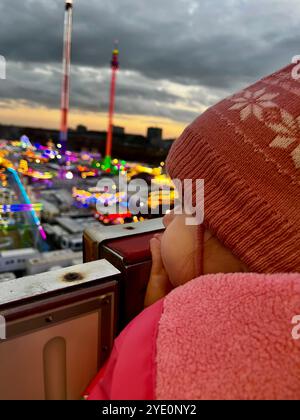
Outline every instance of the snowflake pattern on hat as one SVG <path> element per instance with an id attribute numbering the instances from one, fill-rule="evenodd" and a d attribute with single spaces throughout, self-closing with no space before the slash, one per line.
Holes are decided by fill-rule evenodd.
<path id="1" fill-rule="evenodd" d="M 268 124 L 268 127 L 278 134 L 275 139 L 268 145 L 272 148 L 288 149 L 294 142 L 299 142 L 300 136 L 300 117 L 295 118 L 289 113 L 281 108 L 280 112 L 281 118 L 281 123 L 276 123 Z M 293 160 L 297 169 L 300 168 L 300 146 L 297 146 L 295 150 L 291 154 Z"/>
<path id="2" fill-rule="evenodd" d="M 287 149 L 295 142 L 299 143 L 300 135 L 300 116 L 295 118 L 290 113 L 285 110 L 280 108 L 273 100 L 279 96 L 279 93 L 267 92 L 266 87 L 257 91 L 253 92 L 249 90 L 244 91 L 243 96 L 235 97 L 237 96 L 232 97 L 229 101 L 236 103 L 228 109 L 231 111 L 240 111 L 240 120 L 244 123 L 250 116 L 254 116 L 258 120 L 277 134 L 274 140 L 269 144 L 269 148 Z M 264 110 L 268 109 L 272 108 L 278 110 L 278 114 L 280 118 L 280 122 L 267 122 L 264 117 Z M 291 153 L 291 157 L 295 165 L 296 169 L 300 169 L 300 144 Z"/>
<path id="3" fill-rule="evenodd" d="M 255 92 L 248 91 L 250 90 L 245 91 L 243 96 L 236 98 L 231 99 L 231 101 L 236 103 L 229 110 L 240 110 L 240 117 L 241 121 L 244 121 L 252 115 L 254 115 L 258 120 L 263 121 L 263 113 L 264 109 L 269 108 L 274 108 L 278 105 L 272 101 L 280 94 L 276 93 L 266 93 L 266 87 L 260 90 Z"/>

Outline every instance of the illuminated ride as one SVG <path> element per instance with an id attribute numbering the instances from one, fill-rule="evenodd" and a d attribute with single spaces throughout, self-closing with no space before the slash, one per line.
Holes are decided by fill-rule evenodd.
<path id="1" fill-rule="evenodd" d="M 65 156 L 67 150 L 68 130 L 68 121 L 70 94 L 70 81 L 71 59 L 71 47 L 72 35 L 73 13 L 73 0 L 65 0 L 65 12 L 64 35 L 64 43 L 63 66 L 63 76 L 61 98 L 61 117 L 60 138 L 62 155 Z"/>
<path id="2" fill-rule="evenodd" d="M 50 180 L 53 178 L 53 174 L 50 172 L 43 172 L 39 171 L 29 168 L 28 163 L 26 160 L 22 159 L 20 162 L 18 170 L 18 172 L 25 176 L 27 176 L 37 180 Z M 38 163 L 40 162 L 35 162 Z"/>
<path id="3" fill-rule="evenodd" d="M 117 73 L 120 67 L 119 64 L 119 54 L 118 41 L 116 41 L 112 56 L 111 67 L 112 74 L 111 77 L 110 98 L 109 113 L 108 130 L 107 134 L 106 151 L 104 162 L 105 169 L 110 169 L 111 167 L 112 152 L 113 132 L 113 122 L 115 107 L 116 82 L 117 78 Z"/>
<path id="4" fill-rule="evenodd" d="M 29 225 L 35 227 L 39 234 L 42 241 L 46 241 L 47 237 L 45 232 L 37 215 L 36 211 L 35 206 L 33 206 L 28 195 L 26 191 L 16 170 L 12 168 L 7 168 L 8 175 L 11 175 L 13 180 L 16 185 L 16 190 L 20 200 L 24 203 L 26 211 L 29 217 Z"/>
<path id="5" fill-rule="evenodd" d="M 34 211 L 38 212 L 42 211 L 43 207 L 44 206 L 40 203 L 36 203 L 34 204 L 18 204 L 0 205 L 0 214 L 3 213 L 11 213 L 26 212 L 30 212 L 34 210 Z"/>

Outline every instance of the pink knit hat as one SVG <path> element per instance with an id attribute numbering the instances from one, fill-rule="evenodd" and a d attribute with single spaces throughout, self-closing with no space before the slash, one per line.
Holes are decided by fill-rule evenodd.
<path id="1" fill-rule="evenodd" d="M 254 272 L 268 273 L 283 272 L 300 272 L 300 82 L 292 77 L 293 64 L 265 78 L 246 89 L 224 100 L 204 113 L 190 125 L 172 147 L 167 162 L 169 173 L 173 179 L 205 179 L 205 226 L 227 247 Z"/>

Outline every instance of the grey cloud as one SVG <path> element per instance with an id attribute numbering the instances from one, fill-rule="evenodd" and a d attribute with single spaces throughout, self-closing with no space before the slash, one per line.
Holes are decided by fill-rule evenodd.
<path id="1" fill-rule="evenodd" d="M 300 6 L 298 0 L 169 0 L 88 0 L 74 0 L 73 66 L 71 103 L 76 108 L 84 110 L 106 110 L 108 102 L 109 62 L 114 38 L 118 38 L 120 42 L 122 71 L 119 76 L 117 110 L 123 113 L 137 113 L 144 115 L 166 116 L 182 121 L 189 121 L 204 106 L 208 106 L 227 94 L 290 62 L 292 56 L 298 53 L 300 33 Z M 60 69 L 62 50 L 63 18 L 63 0 L 0 0 L 0 12 L 2 19 L 0 30 L 0 53 L 8 59 L 8 81 L 0 85 L 0 99 L 20 99 L 54 108 L 59 107 Z M 173 104 L 183 99 L 178 95 L 161 88 L 164 79 L 187 86 L 194 85 L 201 87 L 184 104 L 195 108 L 195 112 L 174 108 Z M 33 72 L 34 68 L 50 68 L 49 75 Z M 126 71 L 131 71 L 131 77 L 126 77 Z"/>
<path id="2" fill-rule="evenodd" d="M 10 62 L 8 66 L 8 78 L 2 86 L 1 97 L 11 101 L 20 100 L 30 106 L 42 105 L 46 104 L 49 108 L 58 108 L 60 96 L 58 80 L 60 76 L 59 67 L 49 66 L 38 67 L 33 64 L 23 64 Z M 152 115 L 171 118 L 180 121 L 187 121 L 194 117 L 198 114 L 178 109 L 174 110 L 168 106 L 174 104 L 179 97 L 156 87 L 156 82 L 133 73 L 121 79 L 117 91 L 116 111 L 123 114 L 146 115 Z M 99 112 L 106 112 L 108 108 L 110 75 L 108 69 L 97 70 L 74 67 L 72 73 L 72 88 L 71 107 L 77 110 Z M 102 77 L 97 80 L 98 74 L 102 73 Z M 140 83 L 144 81 L 145 87 Z"/>

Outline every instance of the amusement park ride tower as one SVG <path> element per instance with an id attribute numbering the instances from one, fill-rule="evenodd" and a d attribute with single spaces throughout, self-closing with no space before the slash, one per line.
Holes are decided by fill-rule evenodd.
<path id="1" fill-rule="evenodd" d="M 106 147 L 105 166 L 110 168 L 111 164 L 112 149 L 113 131 L 113 121 L 115 106 L 116 81 L 117 77 L 117 72 L 119 69 L 119 54 L 118 41 L 115 41 L 115 47 L 113 51 L 111 65 L 112 73 L 111 82 L 110 95 L 109 118 L 107 138 Z"/>
<path id="2" fill-rule="evenodd" d="M 70 86 L 71 53 L 72 34 L 73 14 L 73 0 L 65 0 L 65 12 L 64 35 L 64 42 L 63 65 L 63 78 L 62 82 L 61 103 L 61 117 L 60 138 L 60 142 L 62 146 L 62 154 L 64 157 L 67 149 L 68 133 L 68 120 L 69 108 Z"/>
<path id="3" fill-rule="evenodd" d="M 71 61 L 72 34 L 73 18 L 73 0 L 65 0 L 65 11 L 64 34 L 63 70 L 63 76 L 61 90 L 61 118 L 60 133 L 61 153 L 64 158 L 62 163 L 66 161 L 66 156 L 68 137 L 68 122 L 70 98 L 70 83 Z M 113 122 L 115 106 L 116 80 L 117 76 L 117 72 L 119 69 L 119 54 L 118 41 L 115 41 L 115 47 L 112 54 L 111 68 L 112 72 L 110 92 L 109 119 L 106 147 L 106 153 L 104 163 L 105 167 L 110 168 L 111 164 L 112 147 L 113 137 Z"/>

